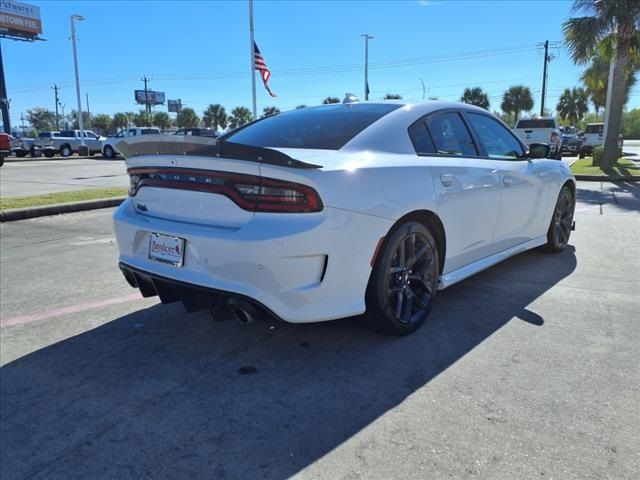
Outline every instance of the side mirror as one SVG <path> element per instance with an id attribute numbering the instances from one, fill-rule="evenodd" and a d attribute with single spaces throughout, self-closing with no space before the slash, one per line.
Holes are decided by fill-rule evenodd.
<path id="1" fill-rule="evenodd" d="M 529 154 L 530 158 L 547 158 L 550 152 L 550 148 L 547 144 L 537 143 L 532 143 L 529 148 Z"/>

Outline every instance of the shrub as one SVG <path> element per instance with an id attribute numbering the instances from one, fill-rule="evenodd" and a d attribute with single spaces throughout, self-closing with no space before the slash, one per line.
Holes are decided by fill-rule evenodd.
<path id="1" fill-rule="evenodd" d="M 603 145 L 599 145 L 593 148 L 592 166 L 599 166 L 601 163 L 602 158 L 604 150 L 604 146 Z M 617 157 L 618 159 L 622 157 L 622 150 L 619 146 L 617 149 Z"/>

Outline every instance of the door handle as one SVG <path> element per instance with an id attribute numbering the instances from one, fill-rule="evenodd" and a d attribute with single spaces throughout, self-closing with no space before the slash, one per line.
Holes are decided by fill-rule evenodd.
<path id="1" fill-rule="evenodd" d="M 504 176 L 503 179 L 503 185 L 508 186 L 510 186 L 514 184 L 514 180 L 512 177 L 508 176 Z"/>
<path id="2" fill-rule="evenodd" d="M 444 174 L 440 176 L 440 178 L 441 184 L 446 187 L 450 187 L 453 183 L 454 177 L 452 174 Z"/>

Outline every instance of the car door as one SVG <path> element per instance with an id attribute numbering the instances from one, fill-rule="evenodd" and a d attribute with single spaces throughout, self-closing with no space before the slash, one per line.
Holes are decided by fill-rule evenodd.
<path id="1" fill-rule="evenodd" d="M 498 221 L 499 187 L 495 162 L 486 158 L 481 158 L 477 147 L 459 112 L 455 110 L 447 110 L 431 114 L 410 126 L 410 134 L 418 155 L 423 156 L 431 172 L 437 197 L 437 213 L 443 223 L 446 235 L 447 248 L 443 275 L 481 259 L 493 253 L 493 236 Z"/>
<path id="2" fill-rule="evenodd" d="M 484 153 L 496 165 L 500 188 L 499 218 L 494 237 L 495 248 L 500 251 L 525 242 L 541 235 L 545 231 L 543 214 L 547 211 L 544 176 L 549 170 L 548 163 L 554 160 L 528 158 L 525 148 L 508 128 L 492 117 L 481 113 L 465 112 L 465 117 L 479 142 Z"/>

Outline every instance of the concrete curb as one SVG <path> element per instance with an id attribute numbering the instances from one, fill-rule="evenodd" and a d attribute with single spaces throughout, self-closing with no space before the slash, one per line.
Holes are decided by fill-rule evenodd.
<path id="1" fill-rule="evenodd" d="M 0 222 L 6 222 L 53 215 L 113 207 L 120 205 L 127 197 L 116 197 L 109 198 L 57 204 L 35 207 L 12 209 L 4 210 L 0 211 Z"/>
<path id="2" fill-rule="evenodd" d="M 640 181 L 640 176 L 607 176 L 585 175 L 574 175 L 576 180 L 583 181 L 595 181 L 606 182 L 625 181 L 636 182 Z"/>

